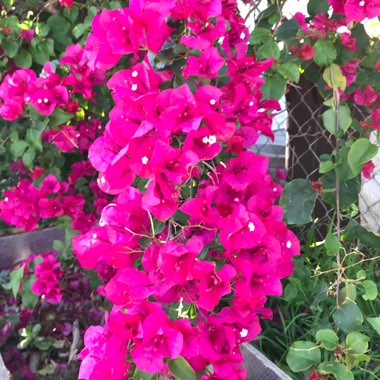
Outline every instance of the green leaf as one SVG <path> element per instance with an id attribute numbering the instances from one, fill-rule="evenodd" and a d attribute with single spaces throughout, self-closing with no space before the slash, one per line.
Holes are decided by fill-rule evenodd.
<path id="1" fill-rule="evenodd" d="M 151 246 L 152 242 L 152 241 L 153 240 L 148 237 L 142 236 L 144 237 L 140 237 L 138 241 L 140 246 L 143 248 L 147 248 Z"/>
<path id="2" fill-rule="evenodd" d="M 321 162 L 320 166 L 319 171 L 321 174 L 327 173 L 332 170 L 333 170 L 335 166 L 333 162 L 330 160 L 326 161 Z"/>
<path id="3" fill-rule="evenodd" d="M 181 380 L 197 380 L 197 377 L 195 372 L 193 369 L 183 357 L 179 356 L 179 357 L 169 361 L 168 366 L 170 372 L 174 375 L 176 379 Z"/>
<path id="4" fill-rule="evenodd" d="M 45 351 L 52 347 L 54 343 L 54 338 L 50 337 L 45 338 L 45 337 L 40 336 L 33 339 L 33 345 L 39 349 L 40 350 Z"/>
<path id="5" fill-rule="evenodd" d="M 361 333 L 356 331 L 353 331 L 348 334 L 346 338 L 346 345 L 350 352 L 356 354 L 364 354 L 367 350 L 368 352 L 368 343 L 370 339 L 367 335 Z"/>
<path id="6" fill-rule="evenodd" d="M 328 253 L 329 254 L 333 255 L 337 253 L 339 250 L 341 246 L 339 238 L 335 235 L 330 233 L 326 236 L 325 242 L 325 246 Z"/>
<path id="7" fill-rule="evenodd" d="M 32 329 L 32 333 L 35 337 L 36 336 L 40 333 L 42 328 L 41 324 L 38 323 L 34 325 Z"/>
<path id="8" fill-rule="evenodd" d="M 299 25 L 297 21 L 295 19 L 291 19 L 289 20 L 285 20 L 278 28 L 275 34 L 275 37 L 280 41 L 288 40 L 289 39 L 296 36 L 299 29 Z"/>
<path id="9" fill-rule="evenodd" d="M 56 108 L 50 117 L 50 124 L 51 126 L 55 126 L 62 125 L 68 122 L 73 116 L 73 114 L 66 112 L 59 108 Z"/>
<path id="10" fill-rule="evenodd" d="M 64 241 L 63 243 L 61 240 L 54 240 L 53 243 L 53 249 L 56 251 L 63 251 L 65 247 Z"/>
<path id="11" fill-rule="evenodd" d="M 24 339 L 18 343 L 17 348 L 21 349 L 22 350 L 28 347 L 31 341 L 31 339 L 29 338 L 25 338 L 27 339 Z"/>
<path id="12" fill-rule="evenodd" d="M 28 144 L 26 141 L 20 140 L 17 140 L 13 141 L 10 147 L 10 152 L 14 158 L 18 158 L 21 157 L 25 150 L 28 146 Z"/>
<path id="13" fill-rule="evenodd" d="M 279 100 L 280 99 L 284 96 L 286 88 L 287 82 L 285 78 L 278 74 L 274 74 L 270 76 L 265 76 L 265 82 L 261 88 L 263 94 L 263 98 L 266 99 L 275 99 Z"/>
<path id="14" fill-rule="evenodd" d="M 277 67 L 277 71 L 286 79 L 291 80 L 296 83 L 298 83 L 300 78 L 300 72 L 297 64 L 291 62 L 287 62 Z"/>
<path id="15" fill-rule="evenodd" d="M 22 48 L 20 48 L 17 53 L 14 59 L 15 62 L 18 67 L 25 68 L 30 68 L 32 64 L 32 56 L 26 49 Z"/>
<path id="16" fill-rule="evenodd" d="M 165 223 L 160 221 L 156 219 L 153 222 L 154 231 L 155 235 L 159 234 L 160 233 L 164 230 L 166 225 Z"/>
<path id="17" fill-rule="evenodd" d="M 8 10 L 6 11 L 10 11 L 13 5 L 14 1 L 15 0 L 3 0 L 3 4 L 4 4 L 6 9 Z"/>
<path id="18" fill-rule="evenodd" d="M 366 319 L 377 333 L 380 335 L 380 317 L 367 317 Z"/>
<path id="19" fill-rule="evenodd" d="M 305 179 L 296 179 L 286 184 L 280 200 L 280 204 L 283 209 L 285 218 L 288 224 L 302 225 L 310 222 L 316 199 L 317 194 L 312 187 L 309 181 Z"/>
<path id="20" fill-rule="evenodd" d="M 20 286 L 22 280 L 24 276 L 24 265 L 21 267 L 10 272 L 10 281 L 7 283 L 2 285 L 4 289 L 11 290 L 14 297 L 16 297 L 18 293 Z"/>
<path id="21" fill-rule="evenodd" d="M 327 13 L 328 10 L 330 6 L 328 2 L 328 0 L 310 0 L 308 3 L 307 7 L 307 11 L 309 15 L 313 16 L 319 13 Z"/>
<path id="22" fill-rule="evenodd" d="M 338 337 L 334 331 L 330 329 L 323 329 L 318 331 L 316 335 L 316 339 L 317 343 L 320 342 L 327 350 L 332 351 L 336 348 L 339 342 L 339 338 Z"/>
<path id="23" fill-rule="evenodd" d="M 272 40 L 267 40 L 257 51 L 257 56 L 259 60 L 261 60 L 272 57 L 276 59 L 278 59 L 279 58 L 281 53 L 279 48 L 278 43 Z"/>
<path id="24" fill-rule="evenodd" d="M 330 88 L 335 89 L 333 90 L 340 88 L 341 90 L 345 90 L 346 88 L 346 78 L 342 73 L 341 69 L 340 68 L 337 64 L 332 64 L 324 70 L 323 74 L 323 78 Z"/>
<path id="25" fill-rule="evenodd" d="M 37 305 L 39 297 L 32 292 L 31 286 L 36 280 L 36 276 L 32 276 L 28 278 L 23 282 L 23 289 L 21 294 L 23 306 L 27 309 L 31 309 L 35 307 Z"/>
<path id="26" fill-rule="evenodd" d="M 337 57 L 337 53 L 335 48 L 330 42 L 326 40 L 320 39 L 314 45 L 314 60 L 318 65 L 323 66 L 327 66 L 332 64 L 336 58 Z"/>
<path id="27" fill-rule="evenodd" d="M 38 64 L 42 65 L 46 63 L 49 60 L 50 56 L 54 55 L 54 44 L 53 40 L 49 39 L 50 40 L 42 41 L 38 42 L 35 46 L 31 45 L 30 48 L 30 52 L 32 55 L 34 61 Z"/>
<path id="28" fill-rule="evenodd" d="M 36 155 L 36 151 L 34 148 L 30 147 L 28 147 L 28 148 L 23 155 L 22 158 L 23 163 L 26 167 L 31 168 L 32 165 Z"/>
<path id="29" fill-rule="evenodd" d="M 377 286 L 374 281 L 368 280 L 366 280 L 361 283 L 365 290 L 365 294 L 361 295 L 364 300 L 374 300 L 376 299 L 378 295 L 378 291 Z"/>
<path id="30" fill-rule="evenodd" d="M 355 240 L 360 239 L 360 242 L 364 244 L 369 247 L 377 249 L 380 245 L 380 237 L 367 230 L 357 222 L 353 220 L 350 220 L 343 234 L 343 239 Z"/>
<path id="31" fill-rule="evenodd" d="M 319 347 L 315 344 L 309 341 L 299 341 L 292 344 L 286 357 L 286 361 L 293 372 L 300 372 L 316 366 L 320 363 L 321 359 L 321 352 Z"/>
<path id="32" fill-rule="evenodd" d="M 353 204 L 356 204 L 358 200 L 358 195 L 361 189 L 361 185 L 359 181 L 355 178 L 345 182 L 341 182 L 339 191 L 340 199 L 340 205 L 342 210 L 351 210 Z M 321 195 L 321 199 L 335 208 L 336 204 L 336 192 L 335 188 L 336 184 L 336 176 L 334 171 L 330 171 L 330 172 L 323 175 L 320 179 L 323 185 L 323 192 Z"/>
<path id="33" fill-rule="evenodd" d="M 348 162 L 354 174 L 359 174 L 362 168 L 363 164 L 370 160 L 376 155 L 378 151 L 378 147 L 370 142 L 367 138 L 360 138 L 354 142 L 350 149 L 348 153 Z"/>
<path id="34" fill-rule="evenodd" d="M 357 176 L 353 173 L 348 163 L 348 157 L 349 147 L 345 146 L 338 150 L 340 151 L 337 153 L 336 160 L 336 174 L 338 178 L 340 181 L 344 182 Z"/>
<path id="35" fill-rule="evenodd" d="M 322 115 L 323 125 L 331 134 L 335 136 L 338 131 L 336 127 L 336 111 L 331 108 L 325 111 Z M 343 130 L 345 133 L 350 126 L 351 126 L 352 122 L 351 112 L 349 107 L 345 105 L 339 105 L 339 116 L 338 120 L 339 124 L 339 130 Z"/>
<path id="36" fill-rule="evenodd" d="M 352 373 L 348 367 L 340 363 L 332 362 L 324 362 L 319 365 L 318 369 L 318 373 L 319 373 L 323 375 L 332 375 L 334 376 L 336 380 L 354 380 L 354 377 Z"/>
<path id="37" fill-rule="evenodd" d="M 156 374 L 153 374 L 141 371 L 137 367 L 133 375 L 132 380 L 152 380 L 156 379 Z"/>
<path id="38" fill-rule="evenodd" d="M 257 27 L 257 28 L 254 29 L 250 36 L 250 43 L 254 45 L 262 44 L 264 43 L 271 38 L 270 31 L 268 30 L 270 29 Z"/>
<path id="39" fill-rule="evenodd" d="M 5 55 L 6 55 L 11 58 L 14 58 L 16 55 L 20 46 L 19 42 L 7 40 L 3 40 L 1 44 L 2 49 L 3 48 Z"/>
<path id="40" fill-rule="evenodd" d="M 42 152 L 42 147 L 41 136 L 44 129 L 44 128 L 40 130 L 40 129 L 34 127 L 27 130 L 26 136 L 25 138 L 28 143 L 37 150 L 41 152 Z"/>
<path id="41" fill-rule="evenodd" d="M 84 24 L 80 23 L 75 26 L 72 31 L 73 36 L 77 39 L 81 37 L 84 33 Z"/>
<path id="42" fill-rule="evenodd" d="M 342 304 L 349 300 L 353 302 L 355 302 L 357 297 L 357 286 L 354 284 L 348 283 L 345 287 L 341 288 L 339 295 L 339 303 Z"/>
<path id="43" fill-rule="evenodd" d="M 349 332 L 359 327 L 363 324 L 363 316 L 361 311 L 359 307 L 355 303 L 348 301 L 339 309 L 333 314 L 333 318 L 335 322 L 338 326 L 340 328 L 345 332 Z"/>

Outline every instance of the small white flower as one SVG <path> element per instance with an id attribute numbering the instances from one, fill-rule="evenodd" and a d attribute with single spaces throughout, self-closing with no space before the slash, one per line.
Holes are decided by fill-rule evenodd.
<path id="1" fill-rule="evenodd" d="M 97 234 L 95 232 L 92 237 L 94 238 L 92 239 L 96 239 L 97 238 Z"/>
<path id="2" fill-rule="evenodd" d="M 45 100 L 43 100 L 45 104 L 49 102 L 50 101 L 46 98 L 43 99 Z"/>
<path id="3" fill-rule="evenodd" d="M 38 99 L 37 102 L 39 104 L 41 104 L 42 103 L 42 99 Z"/>
<path id="4" fill-rule="evenodd" d="M 289 250 L 290 249 L 292 245 L 291 241 L 287 241 L 286 246 Z"/>
<path id="5" fill-rule="evenodd" d="M 246 36 L 246 35 L 243 31 L 240 35 L 240 39 L 244 40 Z"/>
<path id="6" fill-rule="evenodd" d="M 133 84 L 131 87 L 132 92 L 133 91 L 136 91 L 137 89 L 137 84 Z"/>
<path id="7" fill-rule="evenodd" d="M 209 103 L 212 105 L 215 105 L 216 104 L 216 100 L 215 99 L 211 99 Z"/>
<path id="8" fill-rule="evenodd" d="M 208 139 L 209 144 L 211 145 L 216 143 L 216 137 L 214 135 L 210 135 Z"/>
<path id="9" fill-rule="evenodd" d="M 250 232 L 254 232 L 255 230 L 255 226 L 253 222 L 249 222 L 248 227 Z"/>
<path id="10" fill-rule="evenodd" d="M 9 201 L 9 198 L 7 197 L 5 197 L 4 201 L 7 202 Z"/>
<path id="11" fill-rule="evenodd" d="M 243 328 L 240 332 L 240 336 L 243 338 L 247 336 L 248 334 L 248 330 Z"/>
<path id="12" fill-rule="evenodd" d="M 143 156 L 145 157 L 142 157 L 141 162 L 142 160 L 142 164 L 146 165 L 147 164 L 149 160 L 147 156 Z"/>
<path id="13" fill-rule="evenodd" d="M 249 105 L 251 108 L 254 104 L 254 102 L 252 101 L 251 102 L 250 100 Z"/>
<path id="14" fill-rule="evenodd" d="M 99 183 L 105 183 L 106 181 L 105 177 L 103 176 L 97 179 L 98 184 Z"/>
<path id="15" fill-rule="evenodd" d="M 131 75 L 133 76 L 131 77 L 135 77 L 134 78 L 138 76 L 138 72 L 136 70 L 134 71 L 133 71 Z"/>

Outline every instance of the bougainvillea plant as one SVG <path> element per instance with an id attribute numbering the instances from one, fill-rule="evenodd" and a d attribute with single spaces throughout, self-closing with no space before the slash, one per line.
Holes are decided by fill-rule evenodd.
<path id="1" fill-rule="evenodd" d="M 246 372 L 239 346 L 259 336 L 261 319 L 271 319 L 272 311 L 266 306 L 267 296 L 282 295 L 281 280 L 293 273 L 292 257 L 300 253 L 299 242 L 283 221 L 283 210 L 278 204 L 283 189 L 268 174 L 268 160 L 249 151 L 261 134 L 273 138 L 272 119 L 279 107 L 277 100 L 283 95 L 288 81 L 298 82 L 301 72 L 312 72 L 311 59 L 323 69 L 317 79 L 329 109 L 322 119 L 327 130 L 339 139 L 351 123 L 348 101 L 370 106 L 371 118 L 356 127 L 378 129 L 378 88 L 355 83 L 357 67 L 377 68 L 373 44 L 363 49 L 357 31 L 363 18 L 379 15 L 377 1 L 330 1 L 334 11 L 328 17 L 329 3 L 310 1 L 310 19 L 299 13 L 291 21 L 281 17 L 280 0 L 263 11 L 251 36 L 234 0 L 189 1 L 169 0 L 131 0 L 128 4 L 60 1 L 18 20 L 12 13 L 13 0 L 2 11 L 1 26 L 3 78 L 0 87 L 0 115 L 13 129 L 2 143 L 17 162 L 10 164 L 17 186 L 4 191 L 0 206 L 0 217 L 7 223 L 30 232 L 39 226 L 63 224 L 71 233 L 75 255 L 86 273 L 96 273 L 97 293 L 110 302 L 102 323 L 94 317 L 96 324 L 85 331 L 79 380 L 170 377 L 192 379 L 244 379 Z M 21 306 L 40 310 L 47 305 L 73 305 L 83 311 L 79 298 L 70 298 L 70 292 L 91 294 L 89 283 L 62 242 L 55 245 L 63 254 L 32 257 L 11 273 L 11 281 L 2 286 L 14 295 L 3 308 L 3 315 L 17 308 L 18 321 L 2 325 L 5 342 L 13 326 L 23 336 L 19 346 L 51 351 L 60 347 L 49 338 L 40 337 L 41 323 L 35 323 Z M 338 158 L 349 164 L 352 172 L 345 168 L 345 181 L 357 177 L 363 167 L 363 175 L 371 176 L 373 149 L 365 137 L 368 152 L 365 156 L 340 149 L 325 161 L 326 174 L 338 167 Z M 74 330 L 62 322 L 58 332 L 59 340 Z M 52 5 L 52 14 L 45 23 L 42 16 Z M 307 341 L 315 355 L 319 347 Z M 294 352 L 304 352 L 304 347 L 294 347 Z M 327 188 L 325 183 L 318 183 L 317 189 Z M 320 377 L 314 369 L 311 376 Z"/>
<path id="2" fill-rule="evenodd" d="M 211 3 L 143 2 L 131 1 L 128 8 L 102 12 L 94 18 L 92 32 L 86 42 L 85 53 L 92 68 L 114 68 L 124 55 L 127 67 L 114 73 L 108 82 L 115 104 L 104 132 L 90 147 L 89 156 L 92 165 L 99 171 L 98 184 L 102 190 L 116 197 L 103 209 L 98 227 L 73 238 L 74 250 L 82 266 L 93 270 L 100 262 L 116 268 L 115 276 L 104 286 L 104 294 L 114 305 L 103 326 L 90 326 L 85 335 L 85 348 L 78 357 L 83 360 L 79 377 L 83 379 L 121 379 L 145 373 L 175 376 L 178 370 L 186 370 L 190 379 L 199 374 L 202 379 L 238 379 L 246 377 L 239 345 L 256 337 L 260 330 L 259 320 L 272 314 L 265 306 L 267 295 L 281 295 L 281 279 L 292 272 L 291 258 L 300 252 L 298 241 L 282 221 L 282 210 L 273 203 L 281 196 L 281 188 L 268 175 L 268 159 L 247 151 L 261 133 L 271 136 L 271 119 L 278 102 L 262 100 L 260 74 L 271 65 L 272 59 L 259 62 L 247 53 L 249 33 L 237 11 L 237 4 L 216 1 Z"/>

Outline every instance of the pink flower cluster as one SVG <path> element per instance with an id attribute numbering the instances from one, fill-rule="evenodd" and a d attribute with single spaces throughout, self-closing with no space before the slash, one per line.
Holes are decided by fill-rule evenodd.
<path id="1" fill-rule="evenodd" d="M 87 152 L 91 144 L 102 129 L 101 123 L 97 120 L 92 120 L 88 121 L 81 121 L 76 125 L 65 125 L 59 126 L 57 130 L 44 131 L 42 135 L 42 139 L 50 143 L 54 143 L 59 150 L 63 152 L 74 152 L 77 148 L 82 153 Z"/>
<path id="2" fill-rule="evenodd" d="M 116 104 L 104 132 L 89 149 L 91 164 L 99 171 L 98 184 L 103 191 L 117 196 L 102 211 L 98 227 L 73 238 L 74 250 L 82 266 L 89 269 L 111 268 L 114 274 L 102 290 L 114 306 L 103 327 L 90 327 L 85 336 L 85 348 L 81 353 L 80 379 L 127 379 L 136 365 L 143 372 L 169 374 L 167 360 L 183 356 L 195 371 L 202 373 L 202 379 L 241 379 L 245 377 L 239 345 L 256 337 L 260 330 L 259 319 L 271 317 L 271 311 L 264 306 L 268 295 L 279 295 L 282 291 L 280 280 L 292 272 L 291 258 L 299 253 L 299 242 L 282 221 L 282 209 L 274 204 L 281 194 L 281 187 L 272 181 L 268 173 L 268 160 L 245 150 L 255 143 L 260 133 L 271 136 L 272 111 L 278 107 L 277 101 L 262 101 L 260 74 L 271 66 L 271 60 L 257 62 L 253 56 L 247 56 L 248 30 L 238 13 L 236 1 L 174 1 L 131 0 L 129 8 L 103 12 L 94 18 L 93 31 L 86 43 L 86 54 L 93 67 L 114 67 L 123 55 L 129 55 L 130 67 L 116 72 L 108 82 Z M 177 58 L 185 60 L 180 74 L 174 67 L 156 67 L 159 51 L 177 42 L 185 45 L 185 52 Z M 177 36 L 172 26 L 186 29 L 187 34 Z M 176 77 L 182 73 L 183 84 L 176 84 Z M 230 81 L 219 80 L 226 74 Z"/>
<path id="3" fill-rule="evenodd" d="M 360 22 L 367 18 L 371 19 L 376 17 L 380 15 L 380 0 L 329 0 L 329 3 L 333 6 L 334 12 L 340 13 L 345 15 L 347 22 L 353 21 Z"/>
<path id="4" fill-rule="evenodd" d="M 104 69 L 89 69 L 88 62 L 83 53 L 83 48 L 79 45 L 72 45 L 67 48 L 65 55 L 61 59 L 62 66 L 68 64 L 70 68 L 70 72 L 67 76 L 62 78 L 54 72 L 50 63 L 44 64 L 44 75 L 39 77 L 36 76 L 35 72 L 29 69 L 21 69 L 17 70 L 11 74 L 6 75 L 0 86 L 0 116 L 7 120 L 14 120 L 20 117 L 23 113 L 26 105 L 30 105 L 42 115 L 50 116 L 56 108 L 60 108 L 70 113 L 75 113 L 78 108 L 78 103 L 71 100 L 72 95 L 76 93 L 82 94 L 87 100 L 93 97 L 93 85 L 101 83 L 104 77 Z"/>
<path id="5" fill-rule="evenodd" d="M 43 260 L 41 262 L 37 263 L 34 269 L 34 274 L 36 277 L 36 281 L 32 284 L 31 288 L 33 293 L 37 295 L 42 296 L 42 299 L 46 300 L 52 303 L 58 303 L 62 300 L 62 295 L 59 283 L 59 279 L 63 276 L 63 271 L 60 264 L 56 259 L 52 251 L 48 253 L 33 258 L 40 258 Z"/>
<path id="6" fill-rule="evenodd" d="M 327 39 L 333 32 L 341 43 L 343 47 L 349 50 L 357 50 L 356 42 L 356 38 L 352 36 L 351 30 L 346 27 L 348 22 L 345 18 L 340 19 L 336 18 L 332 19 L 322 13 L 317 14 L 310 20 L 306 23 L 306 17 L 302 13 L 298 12 L 293 16 L 304 33 L 304 38 L 307 37 L 312 41 L 316 41 L 319 39 Z M 314 50 L 311 46 L 306 43 L 302 43 L 299 51 L 295 51 L 301 60 L 307 60 L 312 58 L 313 54 L 306 59 L 302 57 L 307 51 Z"/>
<path id="7" fill-rule="evenodd" d="M 99 190 L 94 181 L 90 186 L 97 198 L 97 209 L 92 213 L 88 213 L 84 211 L 85 199 L 74 187 L 76 180 L 83 175 L 88 174 L 88 168 L 80 167 L 80 163 L 73 164 L 73 172 L 70 177 L 72 183 L 60 182 L 53 174 L 48 174 L 44 179 L 38 189 L 29 179 L 23 179 L 11 190 L 4 190 L 4 199 L 0 200 L 0 216 L 6 223 L 14 225 L 27 231 L 34 230 L 37 226 L 40 219 L 52 218 L 56 218 L 63 215 L 69 216 L 72 220 L 72 227 L 82 232 L 86 231 L 95 224 L 96 217 L 106 202 L 106 197 Z"/>

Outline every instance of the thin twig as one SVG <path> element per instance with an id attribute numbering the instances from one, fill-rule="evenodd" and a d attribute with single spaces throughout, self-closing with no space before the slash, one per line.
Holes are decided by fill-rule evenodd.
<path id="1" fill-rule="evenodd" d="M 70 348 L 69 355 L 68 364 L 75 358 L 80 342 L 80 338 L 79 321 L 80 320 L 76 319 L 73 324 L 73 328 L 72 333 L 73 339 Z"/>
<path id="2" fill-rule="evenodd" d="M 336 195 L 336 231 L 339 242 L 341 239 L 341 223 L 340 200 L 340 181 L 336 173 L 335 189 Z M 340 255 L 340 250 L 339 248 L 336 254 L 337 269 L 338 269 L 337 273 L 336 292 L 336 305 L 339 309 L 339 298 L 340 286 L 342 274 L 342 267 Z M 340 127 L 339 106 L 340 101 L 338 88 L 335 88 L 335 85 L 333 85 L 334 89 L 335 116 L 335 128 L 338 135 Z M 336 153 L 337 156 L 339 152 L 339 140 L 336 136 L 336 145 L 335 147 Z M 333 78 L 330 79 L 333 81 Z"/>

